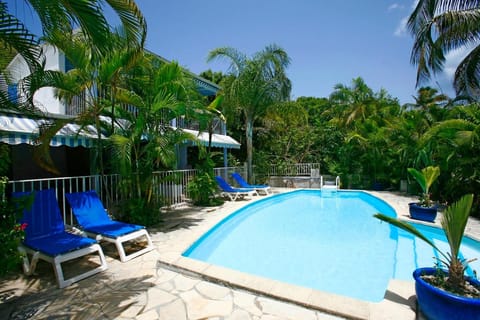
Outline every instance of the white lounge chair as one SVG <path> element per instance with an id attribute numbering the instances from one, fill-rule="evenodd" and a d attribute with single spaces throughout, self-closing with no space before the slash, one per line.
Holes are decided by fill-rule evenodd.
<path id="1" fill-rule="evenodd" d="M 107 264 L 102 249 L 96 240 L 91 239 L 66 232 L 65 228 L 55 194 L 54 189 L 48 189 L 34 192 L 34 200 L 30 209 L 25 209 L 22 218 L 21 222 L 26 223 L 25 238 L 18 250 L 24 254 L 23 259 L 23 269 L 25 274 L 30 275 L 34 273 L 38 259 L 45 260 L 53 265 L 59 288 L 63 288 L 75 282 L 79 281 L 92 275 L 107 269 Z M 65 279 L 62 267 L 63 262 L 71 260 L 97 252 L 100 260 L 99 266 L 67 279 Z M 32 192 L 19 192 L 13 194 L 14 199 L 30 195 Z M 28 255 L 32 256 L 30 263 Z"/>
<path id="2" fill-rule="evenodd" d="M 86 191 L 88 192 L 68 193 L 65 195 L 69 203 L 76 218 L 82 229 L 88 236 L 96 239 L 114 243 L 117 249 L 121 261 L 125 262 L 154 249 L 150 236 L 144 226 L 120 222 L 112 220 L 108 215 L 100 199 L 95 191 Z M 140 238 L 145 238 L 147 245 L 141 249 L 130 254 L 126 254 L 124 246 L 125 242 Z"/>
<path id="3" fill-rule="evenodd" d="M 217 183 L 222 190 L 221 194 L 230 198 L 230 200 L 234 201 L 238 198 L 243 198 L 241 197 L 249 196 L 258 195 L 257 191 L 255 189 L 249 188 L 235 188 L 233 187 L 225 181 L 222 177 L 218 176 L 215 177 Z"/>
<path id="4" fill-rule="evenodd" d="M 270 188 L 270 186 L 266 185 L 252 185 L 246 182 L 241 175 L 235 172 L 236 173 L 232 173 L 232 176 L 242 189 L 243 188 L 247 188 L 254 189 L 258 192 L 262 192 L 266 194 L 265 195 L 269 194 Z"/>

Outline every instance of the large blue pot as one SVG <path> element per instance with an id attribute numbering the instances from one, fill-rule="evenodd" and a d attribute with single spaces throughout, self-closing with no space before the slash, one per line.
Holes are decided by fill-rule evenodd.
<path id="1" fill-rule="evenodd" d="M 422 275 L 431 275 L 437 273 L 439 269 L 433 268 L 419 268 L 412 273 L 415 280 L 415 285 L 418 307 L 425 317 L 430 320 L 480 320 L 480 299 L 462 297 L 440 289 L 428 283 L 421 278 Z M 474 279 L 468 278 L 470 282 L 480 285 L 480 282 Z"/>
<path id="2" fill-rule="evenodd" d="M 437 208 L 436 206 L 430 207 L 424 207 L 422 206 L 417 203 L 409 203 L 409 212 L 412 219 L 421 220 L 423 221 L 434 222 L 435 219 L 437 214 Z"/>

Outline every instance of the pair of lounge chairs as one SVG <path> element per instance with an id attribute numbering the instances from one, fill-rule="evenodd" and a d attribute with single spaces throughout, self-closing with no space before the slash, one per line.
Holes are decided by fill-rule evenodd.
<path id="1" fill-rule="evenodd" d="M 233 187 L 220 176 L 216 176 L 215 178 L 218 184 L 222 191 L 221 194 L 230 198 L 230 200 L 234 201 L 239 198 L 242 198 L 246 196 L 250 196 L 257 195 L 261 192 L 268 195 L 270 188 L 268 185 L 253 185 L 249 184 L 237 173 L 233 173 L 232 176 L 235 180 L 240 186 L 240 188 Z"/>
<path id="2" fill-rule="evenodd" d="M 86 234 L 95 239 L 85 237 L 67 232 L 60 211 L 54 189 L 48 189 L 34 192 L 17 192 L 13 194 L 14 199 L 30 195 L 34 197 L 31 207 L 24 210 L 21 222 L 27 224 L 25 231 L 25 238 L 18 248 L 23 255 L 23 269 L 26 275 L 33 274 L 39 259 L 45 260 L 53 265 L 59 288 L 62 288 L 107 269 L 107 263 L 99 241 L 103 240 L 115 242 L 122 262 L 130 259 L 153 249 L 151 239 L 144 227 L 115 221 L 110 219 L 96 193 L 92 191 L 88 192 L 65 194 L 81 227 L 83 227 Z M 66 280 L 61 263 L 95 253 L 98 255 L 100 261 L 96 267 L 72 277 Z M 122 243 L 140 237 L 146 237 L 148 245 L 142 249 L 127 256 Z M 31 254 L 31 261 L 28 260 Z"/>

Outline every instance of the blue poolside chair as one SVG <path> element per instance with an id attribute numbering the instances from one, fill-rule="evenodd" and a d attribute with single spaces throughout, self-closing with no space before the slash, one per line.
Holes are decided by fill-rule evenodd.
<path id="1" fill-rule="evenodd" d="M 34 192 L 34 199 L 31 208 L 24 210 L 21 222 L 27 224 L 25 231 L 25 239 L 19 247 L 19 251 L 23 254 L 23 269 L 26 275 L 30 275 L 34 273 L 39 258 L 53 264 L 59 288 L 63 288 L 75 282 L 107 269 L 107 264 L 102 250 L 97 241 L 84 237 L 66 232 L 65 228 L 55 194 L 55 190 L 49 189 Z M 100 259 L 100 266 L 65 280 L 61 263 L 97 252 Z M 30 196 L 33 192 L 15 192 L 12 196 L 17 199 L 26 196 Z M 30 263 L 28 255 L 33 255 Z"/>
<path id="2" fill-rule="evenodd" d="M 252 185 L 245 181 L 241 175 L 235 172 L 231 174 L 233 175 L 232 176 L 239 186 L 243 188 L 250 188 L 254 189 L 258 192 L 264 192 L 267 196 L 268 192 L 269 194 L 270 186 L 266 185 Z"/>
<path id="3" fill-rule="evenodd" d="M 222 177 L 218 176 L 215 177 L 217 183 L 222 190 L 221 194 L 224 196 L 227 196 L 233 201 L 240 197 L 258 195 L 257 191 L 255 189 L 249 188 L 235 188 L 233 187 L 225 181 Z"/>
<path id="4" fill-rule="evenodd" d="M 121 261 L 124 262 L 154 249 L 150 236 L 144 226 L 120 222 L 112 220 L 108 215 L 100 199 L 95 191 L 86 191 L 88 192 L 68 193 L 65 195 L 76 218 L 81 228 L 88 236 L 96 239 L 114 243 L 117 249 Z M 148 244 L 141 249 L 127 255 L 123 243 L 141 238 L 145 238 Z"/>

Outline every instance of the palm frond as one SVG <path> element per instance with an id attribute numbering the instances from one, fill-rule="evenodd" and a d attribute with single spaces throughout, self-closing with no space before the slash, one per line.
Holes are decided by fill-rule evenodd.
<path id="1" fill-rule="evenodd" d="M 445 253 L 441 252 L 433 242 L 425 236 L 417 229 L 415 227 L 408 223 L 392 217 L 379 213 L 378 213 L 374 215 L 374 217 L 382 221 L 386 222 L 407 232 L 415 236 L 424 241 L 439 252 L 444 258 L 448 259 L 448 257 Z"/>
<path id="2" fill-rule="evenodd" d="M 39 60 L 41 53 L 41 49 L 38 45 L 38 37 L 31 33 L 25 26 L 25 25 L 14 16 L 8 13 L 6 3 L 0 2 L 0 39 L 3 45 L 7 46 L 8 48 L 12 48 L 25 59 L 31 71 L 33 71 L 39 67 Z"/>
<path id="3" fill-rule="evenodd" d="M 454 88 L 458 94 L 478 99 L 480 95 L 480 46 L 477 46 L 461 61 L 456 70 L 454 78 Z"/>
<path id="4" fill-rule="evenodd" d="M 230 61 L 229 71 L 238 76 L 243 70 L 246 66 L 248 60 L 246 55 L 234 48 L 228 47 L 220 47 L 222 48 L 217 48 L 209 52 L 207 59 L 207 63 L 215 60 L 226 59 Z"/>
<path id="5" fill-rule="evenodd" d="M 449 51 L 459 48 L 464 48 L 473 45 L 477 45 L 480 38 L 480 8 L 476 8 L 467 10 L 462 10 L 448 11 L 434 18 L 436 28 L 438 31 L 438 39 L 442 46 L 442 50 Z"/>
<path id="6" fill-rule="evenodd" d="M 471 209 L 473 201 L 473 194 L 467 194 L 446 209 L 441 222 L 442 228 L 444 229 L 450 248 L 450 252 L 453 257 L 458 257 L 460 245 L 464 234 L 465 229 Z"/>
<path id="7" fill-rule="evenodd" d="M 407 168 L 407 170 L 414 178 L 420 186 L 421 187 L 423 192 L 425 193 L 427 190 L 427 182 L 425 177 L 422 173 L 422 172 L 414 168 Z"/>
<path id="8" fill-rule="evenodd" d="M 130 48 L 138 46 L 143 47 L 146 39 L 147 29 L 147 25 L 146 21 L 136 3 L 132 0 L 105 0 L 116 13 L 119 17 L 124 27 L 128 42 Z"/>

